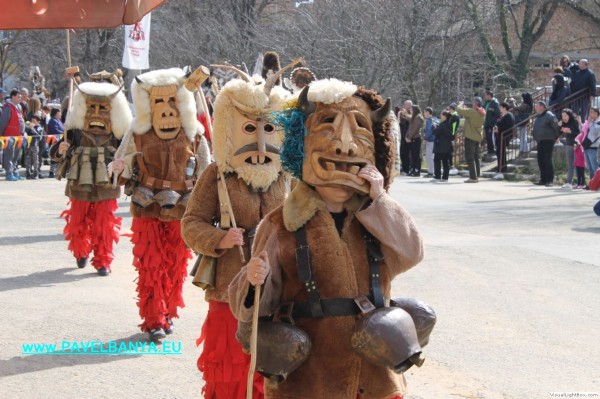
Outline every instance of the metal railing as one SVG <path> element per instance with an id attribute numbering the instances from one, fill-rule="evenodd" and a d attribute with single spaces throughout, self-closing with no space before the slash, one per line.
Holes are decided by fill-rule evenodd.
<path id="1" fill-rule="evenodd" d="M 500 143 L 498 148 L 504 149 L 504 155 L 501 151 L 497 151 L 498 159 L 498 171 L 501 172 L 509 162 L 521 157 L 526 157 L 528 153 L 537 149 L 537 143 L 533 138 L 533 123 L 537 114 L 532 113 L 528 118 L 514 125 L 513 128 L 499 133 Z M 589 89 L 584 89 L 569 96 L 559 103 L 553 105 L 548 108 L 560 121 L 561 115 L 561 111 L 566 108 L 574 110 L 580 110 L 585 106 L 589 107 Z M 514 137 L 514 133 L 517 133 L 517 137 Z"/>

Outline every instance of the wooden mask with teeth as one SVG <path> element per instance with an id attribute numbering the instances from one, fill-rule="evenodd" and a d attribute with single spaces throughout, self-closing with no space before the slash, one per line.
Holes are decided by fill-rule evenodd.
<path id="1" fill-rule="evenodd" d="M 152 125 L 156 134 L 160 139 L 165 140 L 175 139 L 180 130 L 182 125 L 180 115 L 177 104 L 177 97 L 178 85 L 168 85 L 166 86 L 155 86 L 150 89 L 150 102 Z"/>
<path id="2" fill-rule="evenodd" d="M 365 165 L 376 165 L 376 140 L 374 132 L 374 124 L 380 124 L 389 115 L 390 103 L 389 98 L 381 108 L 375 110 L 360 96 L 354 95 L 334 97 L 332 101 L 329 93 L 324 93 L 327 102 L 309 101 L 311 85 L 302 90 L 297 105 L 307 116 L 305 123 L 306 135 L 304 139 L 304 159 L 302 165 L 302 180 L 308 184 L 315 186 L 341 186 L 350 188 L 362 194 L 368 194 L 370 188 L 368 182 L 356 175 Z"/>
<path id="3" fill-rule="evenodd" d="M 111 102 L 119 93 L 122 90 L 123 86 L 119 87 L 112 93 L 108 95 L 100 95 L 93 93 L 88 93 L 79 86 L 77 86 L 80 93 L 84 96 L 86 105 L 86 111 L 83 130 L 98 135 L 108 135 L 113 133 L 111 123 Z M 117 86 L 111 85 L 112 88 Z"/>

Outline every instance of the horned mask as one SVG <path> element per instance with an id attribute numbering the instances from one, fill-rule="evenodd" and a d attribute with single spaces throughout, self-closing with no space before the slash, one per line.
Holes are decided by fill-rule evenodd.
<path id="1" fill-rule="evenodd" d="M 218 94 L 215 100 L 213 149 L 216 162 L 224 172 L 234 172 L 255 190 L 266 190 L 279 176 L 281 169 L 280 153 L 283 137 L 283 130 L 271 122 L 271 113 L 282 109 L 290 93 L 274 83 L 288 67 L 280 70 L 268 77 L 266 81 L 257 76 L 251 78 L 243 72 L 231 66 L 216 65 L 219 67 L 234 70 L 240 77 L 227 83 Z"/>
<path id="2" fill-rule="evenodd" d="M 298 98 L 298 109 L 304 118 L 303 129 L 286 129 L 286 140 L 284 146 L 284 167 L 298 178 L 312 186 L 334 186 L 350 188 L 361 194 L 368 194 L 370 189 L 368 182 L 358 176 L 358 172 L 366 165 L 375 165 L 384 176 L 387 188 L 393 159 L 393 148 L 390 137 L 391 125 L 388 116 L 390 111 L 391 103 L 389 99 L 385 101 L 373 91 L 359 88 L 352 84 L 334 79 L 327 79 L 314 82 L 303 89 Z"/>
<path id="3" fill-rule="evenodd" d="M 161 140 L 170 140 L 176 138 L 182 129 L 192 142 L 196 133 L 203 133 L 203 129 L 196 117 L 197 110 L 193 94 L 186 86 L 192 72 L 178 68 L 171 69 L 151 71 L 138 76 L 132 84 L 132 95 L 136 116 L 132 125 L 132 129 L 135 134 L 144 134 L 152 130 Z"/>
<path id="4" fill-rule="evenodd" d="M 108 83 L 104 83 L 86 82 L 79 85 L 74 93 L 71 111 L 67 115 L 67 119 L 64 126 L 68 129 L 79 129 L 92 134 L 101 135 L 108 135 L 112 134 L 117 138 L 121 139 L 128 128 L 132 118 L 131 113 L 126 99 L 122 91 L 123 86 L 118 86 Z"/>

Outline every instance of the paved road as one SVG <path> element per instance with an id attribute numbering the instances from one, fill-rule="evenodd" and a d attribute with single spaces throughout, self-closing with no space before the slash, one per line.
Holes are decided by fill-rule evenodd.
<path id="1" fill-rule="evenodd" d="M 550 392 L 600 392 L 600 289 L 600 220 L 590 210 L 600 194 L 535 187 L 526 183 L 484 182 L 474 185 L 462 184 L 462 179 L 453 179 L 445 185 L 427 183 L 424 179 L 401 178 L 395 182 L 391 193 L 413 213 L 425 238 L 427 255 L 423 263 L 394 281 L 394 294 L 418 297 L 433 305 L 440 319 L 426 352 L 427 360 L 421 369 L 411 369 L 407 374 L 411 399 L 482 398 L 550 398 Z M 60 234 L 64 223 L 58 216 L 66 205 L 62 183 L 47 179 L 35 182 L 0 182 L 0 249 L 3 261 L 0 270 L 0 306 L 4 310 L 0 346 L 0 398 L 200 398 L 201 381 L 195 365 L 199 351 L 194 344 L 207 308 L 200 290 L 186 283 L 184 293 L 186 304 L 171 340 L 182 342 L 182 354 L 177 356 L 23 356 L 22 343 L 60 343 L 64 340 L 136 342 L 146 339 L 137 329 L 139 322 L 135 301 L 135 272 L 131 264 L 131 245 L 126 237 L 117 247 L 113 274 L 107 278 L 98 277 L 90 267 L 79 271 Z M 126 200 L 121 200 L 119 212 L 126 228 L 130 226 Z"/>

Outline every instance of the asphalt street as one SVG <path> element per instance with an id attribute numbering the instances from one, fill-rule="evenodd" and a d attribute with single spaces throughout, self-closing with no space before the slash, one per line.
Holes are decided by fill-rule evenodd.
<path id="1" fill-rule="evenodd" d="M 529 183 L 486 181 L 476 184 L 462 184 L 463 178 L 451 178 L 448 184 L 434 184 L 425 179 L 403 177 L 395 181 L 390 193 L 413 214 L 425 240 L 426 256 L 423 262 L 394 281 L 394 296 L 414 296 L 430 304 L 437 311 L 438 323 L 425 350 L 426 363 L 405 373 L 412 399 L 493 398 L 527 399 L 550 398 L 556 392 L 595 392 L 600 394 L 600 220 L 591 210 L 600 193 L 533 186 Z M 91 266 L 78 270 L 61 233 L 65 222 L 58 217 L 68 202 L 63 194 L 64 182 L 46 179 L 38 181 L 0 182 L 0 252 L 0 305 L 3 310 L 2 337 L 0 344 L 0 398 L 200 398 L 202 382 L 195 363 L 200 350 L 194 345 L 207 309 L 201 290 L 186 282 L 184 288 L 185 306 L 169 340 L 181 344 L 181 354 L 156 356 L 142 355 L 25 355 L 23 344 L 37 343 L 61 345 L 65 342 L 135 343 L 147 340 L 139 330 L 131 244 L 125 236 L 116 247 L 112 276 L 100 278 Z M 123 217 L 123 233 L 127 233 L 131 224 L 126 197 L 121 198 L 118 215 Z"/>

